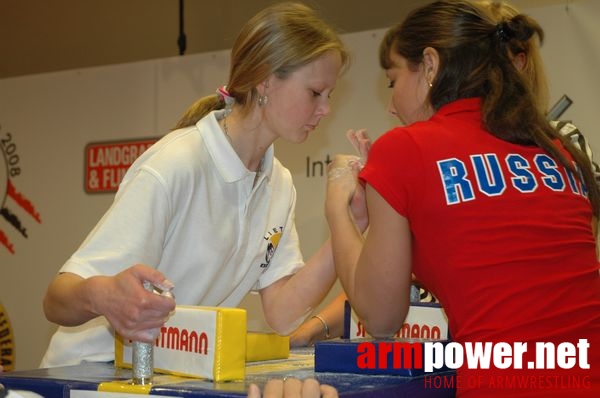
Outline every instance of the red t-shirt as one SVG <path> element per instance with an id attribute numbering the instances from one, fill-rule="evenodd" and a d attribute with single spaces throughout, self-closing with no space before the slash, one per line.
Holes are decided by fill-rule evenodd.
<path id="1" fill-rule="evenodd" d="M 438 297 L 448 316 L 450 333 L 455 342 L 528 342 L 528 355 L 535 356 L 535 342 L 576 342 L 588 338 L 590 370 L 574 369 L 551 374 L 581 378 L 594 375 L 595 379 L 588 389 L 574 387 L 572 391 L 530 385 L 529 394 L 572 396 L 585 392 L 600 397 L 600 279 L 595 242 L 591 227 L 592 210 L 581 182 L 543 150 L 535 146 L 516 145 L 499 139 L 482 129 L 480 99 L 463 99 L 442 107 L 430 120 L 391 130 L 375 141 L 360 177 L 378 191 L 396 211 L 409 221 L 412 234 L 413 271 L 418 279 Z M 481 373 L 463 366 L 458 373 L 464 380 L 459 396 L 506 396 L 507 390 L 499 387 L 496 375 L 534 375 L 550 375 L 549 371 L 497 370 Z M 492 384 L 487 392 L 480 389 L 468 391 L 467 378 L 481 375 Z"/>

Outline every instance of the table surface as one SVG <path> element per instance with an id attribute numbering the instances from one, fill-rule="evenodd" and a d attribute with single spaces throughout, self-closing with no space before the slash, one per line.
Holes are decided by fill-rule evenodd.
<path id="1" fill-rule="evenodd" d="M 314 372 L 314 351 L 310 349 L 293 349 L 288 359 L 248 363 L 246 367 L 246 376 L 244 380 L 228 382 L 214 382 L 209 380 L 188 378 L 155 374 L 150 395 L 193 397 L 245 397 L 249 384 L 254 383 L 262 387 L 270 378 L 295 377 L 301 379 L 313 377 L 323 383 L 337 387 L 340 397 L 357 397 L 454 397 L 454 388 L 444 388 L 426 387 L 423 377 L 408 377 L 384 375 L 366 375 L 342 373 Z M 96 390 L 99 383 L 111 381 L 126 381 L 131 379 L 131 370 L 117 368 L 111 363 L 87 363 L 76 366 L 18 371 L 0 374 L 0 381 L 6 388 L 32 391 L 49 398 L 61 398 L 69 396 L 69 391 Z M 449 372 L 437 374 L 435 376 L 451 379 L 454 373 Z"/>

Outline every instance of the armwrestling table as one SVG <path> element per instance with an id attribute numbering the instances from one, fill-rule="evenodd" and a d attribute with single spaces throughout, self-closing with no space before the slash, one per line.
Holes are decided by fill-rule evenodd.
<path id="1" fill-rule="evenodd" d="M 437 388 L 426 384 L 423 377 L 406 377 L 394 375 L 365 375 L 344 373 L 314 372 L 314 350 L 310 348 L 292 349 L 288 359 L 247 363 L 245 380 L 229 382 L 215 382 L 204 379 L 187 378 L 169 375 L 155 374 L 149 394 L 166 397 L 245 397 L 249 384 L 254 383 L 262 387 L 271 378 L 295 377 L 299 379 L 314 377 L 322 383 L 332 385 L 338 389 L 340 397 L 388 397 L 443 398 L 455 396 L 455 390 L 444 385 L 452 385 L 453 372 L 436 373 L 436 377 L 448 380 L 448 383 L 436 383 Z M 91 398 L 98 397 L 121 398 L 135 398 L 140 394 L 98 391 L 100 384 L 107 382 L 126 382 L 132 378 L 132 369 L 117 368 L 111 363 L 85 363 L 75 366 L 0 373 L 0 382 L 6 389 L 31 391 L 48 398 Z"/>

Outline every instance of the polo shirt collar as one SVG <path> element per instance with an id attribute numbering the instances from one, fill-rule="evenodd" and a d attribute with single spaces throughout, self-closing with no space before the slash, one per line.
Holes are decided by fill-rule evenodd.
<path id="1" fill-rule="evenodd" d="M 235 151 L 218 123 L 224 116 L 224 110 L 217 110 L 210 113 L 199 121 L 196 125 L 206 144 L 207 149 L 218 171 L 226 182 L 235 182 L 247 178 L 249 174 L 255 174 L 248 170 Z M 265 153 L 262 168 L 261 174 L 269 179 L 273 168 L 274 150 L 273 144 L 271 144 Z"/>
<path id="2" fill-rule="evenodd" d="M 475 97 L 470 97 L 456 100 L 444 105 L 438 110 L 437 114 L 445 116 L 455 113 L 470 112 L 475 112 L 479 113 L 481 110 L 481 105 L 482 103 L 481 98 Z"/>

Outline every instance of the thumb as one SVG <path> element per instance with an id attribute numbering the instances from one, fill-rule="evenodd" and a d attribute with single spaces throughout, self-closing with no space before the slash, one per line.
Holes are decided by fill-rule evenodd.
<path id="1" fill-rule="evenodd" d="M 362 129 L 356 132 L 357 149 L 359 154 L 363 162 L 367 159 L 371 146 L 371 141 L 368 135 L 366 130 Z"/>
<path id="2" fill-rule="evenodd" d="M 141 283 L 147 282 L 156 287 L 162 291 L 170 291 L 174 288 L 174 284 L 166 278 L 164 274 L 157 270 L 151 267 L 141 264 L 136 264 L 134 267 L 136 277 L 143 282 Z"/>
<path id="3" fill-rule="evenodd" d="M 371 141 L 367 133 L 367 129 L 361 129 L 357 130 L 349 129 L 346 133 L 347 138 L 353 146 L 358 153 L 361 158 L 366 159 L 371 145 Z"/>

